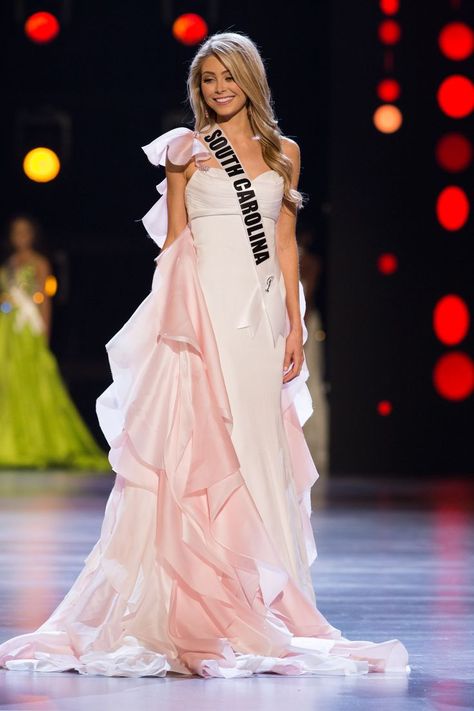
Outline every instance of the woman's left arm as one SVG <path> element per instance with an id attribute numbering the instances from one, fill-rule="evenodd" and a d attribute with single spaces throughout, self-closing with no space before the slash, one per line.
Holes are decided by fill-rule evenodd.
<path id="1" fill-rule="evenodd" d="M 284 200 L 276 226 L 276 248 L 279 261 L 284 280 L 286 293 L 286 306 L 290 323 L 290 331 L 286 339 L 285 355 L 283 366 L 285 372 L 291 366 L 290 370 L 283 376 L 283 383 L 289 382 L 300 373 L 304 359 L 303 348 L 303 338 L 299 299 L 299 256 L 296 238 L 296 231 L 297 209 L 295 205 Z M 297 190 L 300 172 L 300 151 L 297 143 L 285 137 L 282 141 L 282 150 L 292 162 L 293 170 L 291 187 Z"/>

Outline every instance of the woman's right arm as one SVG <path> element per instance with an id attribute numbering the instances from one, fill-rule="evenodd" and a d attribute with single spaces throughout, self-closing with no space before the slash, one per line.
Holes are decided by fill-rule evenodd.
<path id="1" fill-rule="evenodd" d="M 185 203 L 185 189 L 187 181 L 186 172 L 187 165 L 173 165 L 167 157 L 166 162 L 167 198 L 168 226 L 166 239 L 163 245 L 162 250 L 169 246 L 178 237 L 188 224 L 188 218 Z"/>

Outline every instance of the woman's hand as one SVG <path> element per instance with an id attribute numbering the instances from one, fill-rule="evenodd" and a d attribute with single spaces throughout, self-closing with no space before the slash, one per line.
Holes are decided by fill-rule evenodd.
<path id="1" fill-rule="evenodd" d="M 283 383 L 288 382 L 300 374 L 304 358 L 303 345 L 303 337 L 301 328 L 291 329 L 286 339 L 285 354 L 283 366 Z M 290 368 L 286 374 L 285 371 Z"/>

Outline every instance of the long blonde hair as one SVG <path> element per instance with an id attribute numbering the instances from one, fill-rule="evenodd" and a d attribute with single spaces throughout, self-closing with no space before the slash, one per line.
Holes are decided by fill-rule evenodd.
<path id="1" fill-rule="evenodd" d="M 280 174 L 284 181 L 284 201 L 295 204 L 297 208 L 302 207 L 303 197 L 301 193 L 291 187 L 293 166 L 291 161 L 282 151 L 281 142 L 282 134 L 274 114 L 272 98 L 266 75 L 265 67 L 257 47 L 251 39 L 244 34 L 232 32 L 222 32 L 210 36 L 199 48 L 191 63 L 187 81 L 188 99 L 195 117 L 195 131 L 201 131 L 211 123 L 216 122 L 216 114 L 204 101 L 201 90 L 201 67 L 204 60 L 213 55 L 219 59 L 230 72 L 236 82 L 248 98 L 247 108 L 249 120 L 253 133 L 259 137 L 264 161 L 274 170 Z"/>

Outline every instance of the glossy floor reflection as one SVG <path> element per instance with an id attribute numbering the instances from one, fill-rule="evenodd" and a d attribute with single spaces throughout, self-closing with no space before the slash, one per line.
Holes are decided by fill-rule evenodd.
<path id="1" fill-rule="evenodd" d="M 54 709 L 65 711 L 97 709 L 118 711 L 141 707 L 202 711 L 209 709 L 276 711 L 297 707 L 297 711 L 341 710 L 386 711 L 474 709 L 473 651 L 474 647 L 473 600 L 474 541 L 473 530 L 473 484 L 459 480 L 400 482 L 355 478 L 318 482 L 314 488 L 313 518 L 318 554 L 312 573 L 319 609 L 349 638 L 379 640 L 397 637 L 404 642 L 410 654 L 411 675 L 405 677 L 373 674 L 360 677 L 286 677 L 263 675 L 230 681 L 169 674 L 166 678 L 120 678 L 86 677 L 74 672 L 44 674 L 0 670 L 0 709 Z M 86 476 L 68 473 L 0 472 L 0 640 L 38 628 L 68 590 L 99 534 L 105 503 L 113 482 L 112 475 Z"/>

